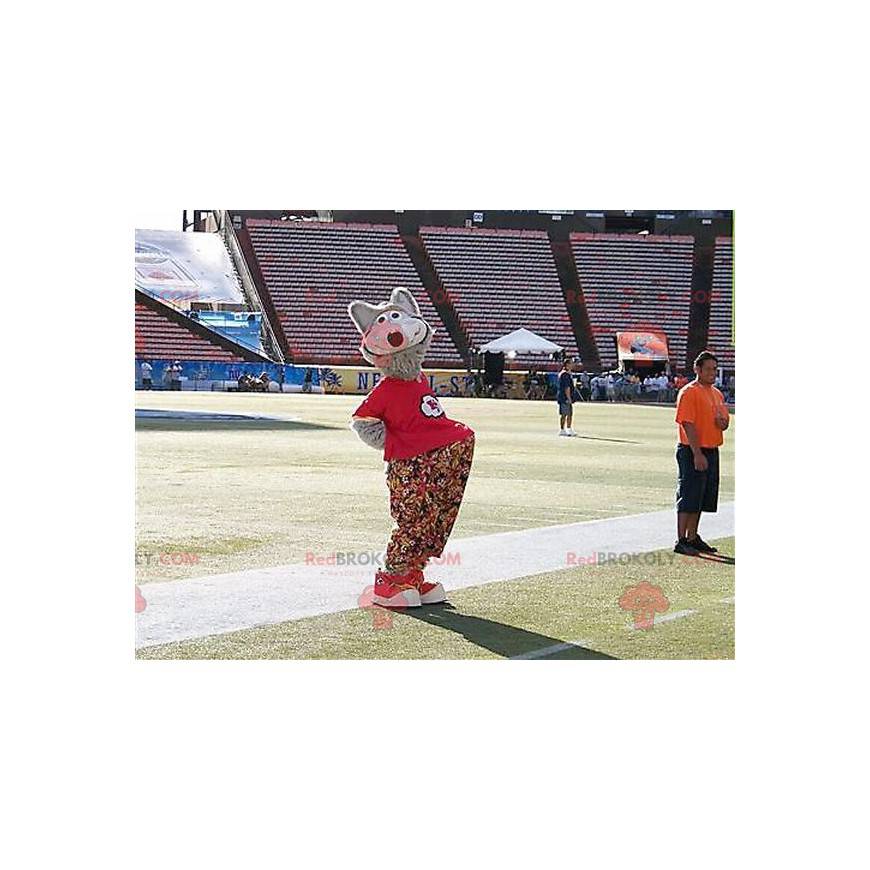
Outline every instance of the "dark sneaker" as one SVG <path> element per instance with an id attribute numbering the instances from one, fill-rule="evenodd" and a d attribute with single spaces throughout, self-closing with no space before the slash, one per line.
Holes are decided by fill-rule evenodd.
<path id="1" fill-rule="evenodd" d="M 674 547 L 674 553 L 690 556 L 697 556 L 699 552 L 694 546 L 689 544 L 687 540 L 683 538 L 677 541 Z"/>
<path id="2" fill-rule="evenodd" d="M 717 548 L 713 547 L 705 542 L 700 536 L 696 536 L 688 545 L 700 552 L 710 554 L 714 554 L 718 552 Z"/>

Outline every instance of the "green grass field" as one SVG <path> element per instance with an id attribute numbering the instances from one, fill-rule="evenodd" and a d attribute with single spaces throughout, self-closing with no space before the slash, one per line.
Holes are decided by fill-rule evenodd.
<path id="1" fill-rule="evenodd" d="M 137 583 L 143 584 L 303 561 L 306 552 L 382 550 L 390 525 L 382 460 L 346 427 L 359 396 L 324 396 L 138 392 L 136 408 L 239 412 L 276 415 L 283 421 L 202 421 L 137 420 Z M 465 658 L 514 656 L 566 641 L 587 641 L 551 657 L 733 658 L 733 605 L 721 602 L 733 596 L 733 566 L 662 553 L 659 564 L 574 568 L 535 577 L 460 590 L 450 595 L 452 608 L 428 608 L 425 613 L 394 614 L 389 628 L 377 625 L 372 611 L 360 610 L 139 651 L 140 658 Z M 454 538 L 668 509 L 673 506 L 675 430 L 672 407 L 594 404 L 575 405 L 574 427 L 581 437 L 559 438 L 555 402 L 441 399 L 448 415 L 466 422 L 478 433 L 474 465 Z M 670 602 L 669 613 L 691 609 L 697 613 L 643 630 L 631 630 L 631 617 L 616 604 L 624 588 L 643 579 L 660 586 Z M 734 417 L 722 453 L 721 500 L 734 499 Z M 721 548 L 733 555 L 733 539 Z"/>

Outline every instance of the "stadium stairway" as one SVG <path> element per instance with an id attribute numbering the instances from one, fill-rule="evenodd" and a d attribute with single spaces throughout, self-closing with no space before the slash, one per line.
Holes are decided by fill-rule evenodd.
<path id="1" fill-rule="evenodd" d="M 601 363 L 584 298 L 582 289 L 570 241 L 557 239 L 550 235 L 550 244 L 560 284 L 563 292 L 573 331 L 584 367 L 596 371 L 601 369 Z"/>
<path id="2" fill-rule="evenodd" d="M 284 363 L 283 349 L 272 324 L 277 322 L 277 313 L 265 304 L 258 291 L 257 284 L 252 275 L 233 224 L 229 210 L 223 210 L 220 214 L 220 232 L 234 270 L 235 276 L 250 309 L 262 315 L 261 339 L 263 347 L 272 359 Z"/>
<path id="3" fill-rule="evenodd" d="M 693 361 L 699 352 L 708 348 L 713 284 L 715 233 L 711 225 L 702 225 L 695 236 L 692 270 L 690 303 L 685 360 L 686 371 L 691 371 Z"/>
<path id="4" fill-rule="evenodd" d="M 469 339 L 451 302 L 449 293 L 441 286 L 433 265 L 429 258 L 421 238 L 416 234 L 402 233 L 401 238 L 410 259 L 416 270 L 421 283 L 439 314 L 457 349 L 464 360 L 470 361 L 471 357 Z"/>

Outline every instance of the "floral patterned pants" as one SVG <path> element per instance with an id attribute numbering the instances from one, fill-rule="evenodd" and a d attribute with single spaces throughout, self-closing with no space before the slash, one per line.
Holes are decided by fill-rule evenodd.
<path id="1" fill-rule="evenodd" d="M 408 459 L 393 460 L 388 463 L 387 482 L 390 495 L 390 511 L 395 524 L 386 550 L 385 571 L 391 574 L 402 574 L 415 569 L 423 569 L 430 557 L 440 557 L 458 514 L 471 468 L 474 448 L 474 435 L 465 439 Z"/>

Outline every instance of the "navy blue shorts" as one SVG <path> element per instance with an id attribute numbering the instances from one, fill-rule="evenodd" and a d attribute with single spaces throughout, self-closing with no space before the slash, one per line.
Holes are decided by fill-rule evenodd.
<path id="1" fill-rule="evenodd" d="M 559 403 L 559 414 L 562 416 L 566 416 L 572 413 L 572 402 L 560 400 Z"/>
<path id="2" fill-rule="evenodd" d="M 676 493 L 676 511 L 682 513 L 716 512 L 718 505 L 719 477 L 719 455 L 718 448 L 701 448 L 708 462 L 708 469 L 703 472 L 695 471 L 692 449 L 687 445 L 677 444 L 676 457 L 678 469 L 678 481 Z"/>

